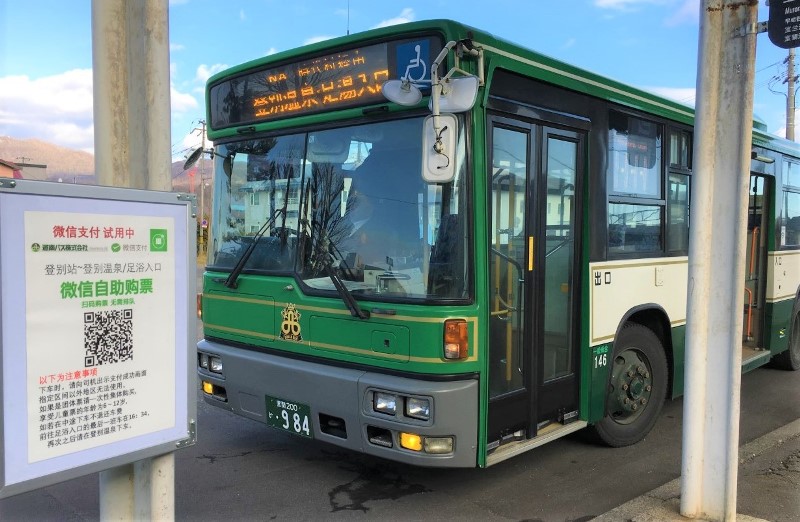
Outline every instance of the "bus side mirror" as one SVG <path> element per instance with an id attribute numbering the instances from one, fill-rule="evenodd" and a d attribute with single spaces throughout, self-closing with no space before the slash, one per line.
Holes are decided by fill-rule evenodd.
<path id="1" fill-rule="evenodd" d="M 422 151 L 422 179 L 429 183 L 446 183 L 452 181 L 455 176 L 456 161 L 456 139 L 458 132 L 458 121 L 455 115 L 451 114 L 428 115 L 423 122 Z"/>

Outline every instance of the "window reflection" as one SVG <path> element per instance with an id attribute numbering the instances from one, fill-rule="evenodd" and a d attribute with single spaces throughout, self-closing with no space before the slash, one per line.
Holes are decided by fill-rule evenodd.
<path id="1" fill-rule="evenodd" d="M 661 126 L 655 123 L 613 111 L 609 115 L 609 140 L 610 146 L 609 161 L 611 192 L 625 194 L 657 198 L 661 197 Z"/>
<path id="2" fill-rule="evenodd" d="M 646 205 L 611 203 L 608 209 L 609 253 L 655 252 L 661 250 L 661 207 L 657 205 Z"/>
<path id="3" fill-rule="evenodd" d="M 466 175 L 460 170 L 452 183 L 429 185 L 421 179 L 421 117 L 224 144 L 217 147 L 218 173 L 226 157 L 231 164 L 230 176 L 217 176 L 218 197 L 213 214 L 211 263 L 217 269 L 231 269 L 259 231 L 265 232 L 245 266 L 245 270 L 295 272 L 309 290 L 334 291 L 328 267 L 335 269 L 351 292 L 383 298 L 463 298 L 467 296 L 467 239 L 463 192 Z M 453 160 L 464 166 L 463 140 Z"/>
<path id="4" fill-rule="evenodd" d="M 800 193 L 786 191 L 784 194 L 783 228 L 782 233 L 783 239 L 782 244 L 785 246 L 800 246 Z"/>

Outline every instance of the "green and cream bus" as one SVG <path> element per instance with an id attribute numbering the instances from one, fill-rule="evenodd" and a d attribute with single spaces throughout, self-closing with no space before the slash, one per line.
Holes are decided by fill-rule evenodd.
<path id="1" fill-rule="evenodd" d="M 689 216 L 692 188 L 693 109 L 563 63 L 454 21 L 434 20 L 394 26 L 325 41 L 239 65 L 210 78 L 206 91 L 207 117 L 215 167 L 210 241 L 200 304 L 205 337 L 198 345 L 198 370 L 206 402 L 277 429 L 376 456 L 422 466 L 485 467 L 585 427 L 611 446 L 631 445 L 648 435 L 664 402 L 683 393 Z M 772 362 L 790 370 L 800 366 L 800 149 L 756 124 L 753 131 L 742 341 L 743 371 Z"/>

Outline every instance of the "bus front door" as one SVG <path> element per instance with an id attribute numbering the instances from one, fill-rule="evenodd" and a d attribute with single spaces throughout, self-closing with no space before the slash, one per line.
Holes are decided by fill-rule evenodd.
<path id="1" fill-rule="evenodd" d="M 577 416 L 578 393 L 577 368 L 578 323 L 576 305 L 580 284 L 577 267 L 579 208 L 576 189 L 582 177 L 584 133 L 496 117 L 491 119 L 490 132 L 491 148 L 489 238 L 490 329 L 487 434 L 489 450 L 507 441 L 533 438 L 549 425 L 568 422 Z"/>

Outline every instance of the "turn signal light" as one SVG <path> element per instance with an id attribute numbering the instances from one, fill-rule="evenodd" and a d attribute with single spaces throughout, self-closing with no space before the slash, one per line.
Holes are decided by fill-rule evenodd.
<path id="1" fill-rule="evenodd" d="M 422 451 L 422 439 L 419 435 L 405 432 L 400 432 L 400 443 L 401 447 L 411 450 L 416 451 Z"/>
<path id="2" fill-rule="evenodd" d="M 450 360 L 454 360 L 467 359 L 469 350 L 468 345 L 467 324 L 465 320 L 461 319 L 451 319 L 444 322 L 444 358 Z"/>

